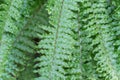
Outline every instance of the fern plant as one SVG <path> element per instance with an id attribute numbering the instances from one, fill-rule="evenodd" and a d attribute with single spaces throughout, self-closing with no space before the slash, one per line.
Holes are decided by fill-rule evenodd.
<path id="1" fill-rule="evenodd" d="M 9 25 L 7 21 L 5 27 L 6 30 L 4 30 L 3 36 L 1 40 L 1 61 L 2 59 L 1 64 L 2 62 L 1 69 L 1 79 L 5 79 L 5 80 L 9 79 L 14 80 L 12 79 L 16 80 L 19 75 L 19 72 L 24 70 L 25 67 L 27 63 L 26 63 L 29 59 L 30 58 L 26 55 L 30 55 L 28 56 L 32 55 L 30 54 L 35 52 L 35 43 L 33 41 L 34 38 L 36 38 L 36 35 L 33 35 L 37 33 L 36 29 L 35 29 L 31 27 L 33 26 L 29 27 L 30 26 L 29 21 L 33 18 L 35 13 L 31 10 L 33 9 L 25 11 L 25 10 L 27 10 L 22 7 L 27 7 L 25 8 L 35 7 L 35 12 L 36 10 L 36 8 L 42 7 L 42 6 L 41 2 L 37 1 L 32 3 L 33 4 L 27 4 L 30 2 L 26 1 L 21 1 L 19 2 L 18 0 L 18 3 L 16 6 L 12 5 L 11 6 L 15 7 L 16 11 L 16 14 L 12 14 L 14 15 L 13 16 L 9 16 L 11 20 L 7 20 L 8 21 L 9 21 L 9 22 Z M 23 9 L 19 11 L 22 11 L 26 13 L 20 13 L 22 12 L 17 13 L 17 11 L 18 11 L 16 7 L 18 5 L 19 4 L 21 4 L 21 8 L 23 8 Z M 20 18 L 19 22 L 16 22 L 17 18 L 18 17 L 19 17 L 18 19 Z M 12 2 L 10 3 L 13 4 L 17 1 L 15 0 L 15 2 Z M 29 19 L 30 14 L 31 16 L 33 16 Z M 38 5 L 36 7 L 36 3 L 40 5 Z M 11 21 L 15 21 L 12 23 L 12 22 L 10 23 L 10 21 Z M 18 25 L 18 23 L 21 23 L 21 25 Z M 15 18 L 14 20 L 14 16 L 15 15 L 16 15 Z M 7 37 L 8 37 L 8 39 L 4 39 Z M 34 14 L 32 15 L 31 14 L 32 12 Z M 27 20 L 28 20 L 28 22 L 24 21 Z M 2 46 L 6 46 L 7 47 L 2 47 Z M 14 24 L 16 25 L 11 25 Z M 14 10 L 13 8 L 13 12 Z M 11 13 L 13 13 L 12 11 Z M 10 14 L 9 12 L 8 14 Z M 3 60 L 2 58 L 3 56 Z M 25 4 L 22 4 L 23 3 Z M 17 16 L 18 15 L 20 16 Z"/>
<path id="2" fill-rule="evenodd" d="M 120 58 L 120 37 L 119 39 L 120 34 L 119 29 L 120 31 L 119 25 L 120 15 L 119 17 L 120 11 L 120 5 L 119 7 L 120 1 L 118 0 L 0 0 L 0 80 L 119 80 L 120 78 Z"/>
<path id="3" fill-rule="evenodd" d="M 55 1 L 53 6 L 48 7 L 51 13 L 50 20 L 50 24 L 52 25 L 47 27 L 45 26 L 41 26 L 43 29 L 47 31 L 48 32 L 42 35 L 38 35 L 40 36 L 42 40 L 40 41 L 39 45 L 38 45 L 40 49 L 39 52 L 41 53 L 41 57 L 40 57 L 35 60 L 40 62 L 40 63 L 35 65 L 40 68 L 37 71 L 41 76 L 36 79 L 39 80 L 51 80 L 56 79 L 54 80 L 59 80 L 64 79 L 62 80 L 77 79 L 73 76 L 72 75 L 71 77 L 72 73 L 70 73 L 75 71 L 73 65 L 69 64 L 72 62 L 72 56 L 74 48 L 74 44 L 75 42 L 71 35 L 75 34 L 72 32 L 72 27 L 74 27 L 74 23 L 70 20 L 74 14 L 69 10 L 76 9 L 77 9 L 76 2 L 77 1 L 68 0 L 70 1 L 64 0 L 60 0 L 62 1 L 56 0 Z M 60 3 L 58 6 L 57 3 Z M 69 41 L 71 42 L 66 42 Z M 71 71 L 72 70 L 74 71 Z M 68 72 L 69 71 L 71 72 Z"/>

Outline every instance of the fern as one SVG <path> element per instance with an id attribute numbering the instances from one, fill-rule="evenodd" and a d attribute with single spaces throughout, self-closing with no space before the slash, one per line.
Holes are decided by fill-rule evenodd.
<path id="1" fill-rule="evenodd" d="M 106 9 L 107 5 L 106 1 L 104 0 L 100 0 L 102 1 L 96 1 L 92 7 L 93 9 L 93 15 L 90 16 L 94 19 L 91 19 L 91 22 L 89 23 L 90 27 L 88 30 L 90 30 L 91 33 L 94 33 L 89 35 L 91 36 L 90 37 L 94 36 L 95 37 L 92 43 L 93 46 L 97 46 L 98 47 L 94 48 L 93 53 L 97 54 L 95 56 L 95 60 L 99 61 L 97 63 L 97 66 L 98 64 L 97 70 L 99 73 L 103 73 L 102 74 L 98 76 L 103 77 L 107 77 L 104 79 L 111 80 L 119 80 L 118 73 L 117 75 L 117 70 L 115 64 L 116 66 L 116 55 L 114 54 L 114 50 L 113 43 L 114 37 L 111 31 L 110 20 L 112 19 L 109 19 L 109 16 Z"/>
<path id="2" fill-rule="evenodd" d="M 1 32 L 2 36 L 1 40 L 0 53 L 1 60 L 0 61 L 1 63 L 0 68 L 1 66 L 0 71 L 0 78 L 4 75 L 5 76 L 7 77 L 5 78 L 10 77 L 6 75 L 8 74 L 4 74 L 4 69 L 6 69 L 4 67 L 7 63 L 7 55 L 10 54 L 9 49 L 11 49 L 11 44 L 14 40 L 14 38 L 15 40 L 14 35 L 17 33 L 18 29 L 15 24 L 15 21 L 19 19 L 20 18 L 20 14 L 18 10 L 16 9 L 19 8 L 20 8 L 22 4 L 22 1 L 17 1 L 13 0 L 11 3 L 9 0 L 6 0 L 4 4 L 2 4 L 7 6 L 6 4 L 9 2 L 10 5 L 7 5 L 10 6 L 8 10 L 5 11 L 7 12 L 3 11 L 7 14 L 7 17 L 6 18 L 2 17 L 4 18 L 0 18 L 6 21 L 2 21 L 5 23 L 1 23 L 4 25 L 1 25 L 1 30 L 4 30 L 2 31 Z M 14 3 L 14 2 L 18 3 L 19 6 L 18 6 L 12 3 Z M 7 9 L 8 7 L 5 8 Z M 10 14 L 13 13 L 15 14 Z M 1 75 L 2 74 L 3 72 L 3 75 Z"/>
<path id="3" fill-rule="evenodd" d="M 89 29 L 93 31 L 93 30 L 96 31 L 96 30 L 88 27 L 92 26 L 91 27 L 93 26 L 88 23 L 91 23 L 92 25 L 92 21 L 91 21 L 93 17 L 91 17 L 92 10 L 91 6 L 95 3 L 92 2 L 94 1 L 84 0 L 79 3 L 80 9 L 78 13 L 78 20 L 77 18 L 79 26 L 78 27 L 79 34 L 78 34 L 80 49 L 80 59 L 82 67 L 81 66 L 82 70 L 82 74 L 81 75 L 83 80 L 96 80 L 100 79 L 98 77 L 98 75 L 95 69 L 96 67 L 96 61 L 94 59 L 95 56 L 92 52 L 93 48 L 94 50 L 93 46 L 91 46 L 93 40 L 90 36 L 89 38 L 90 33 L 91 35 L 93 34 L 91 33 L 90 32 Z"/>
<path id="4" fill-rule="evenodd" d="M 120 5 L 119 7 L 120 1 L 118 0 L 0 0 L 0 80 L 58 80 L 120 80 L 120 58 L 119 60 L 120 54 L 120 37 L 119 39 L 120 34 L 119 30 L 120 22 L 119 23 L 120 18 L 119 13 L 120 15 Z"/>
<path id="5" fill-rule="evenodd" d="M 119 73 L 119 67 L 120 65 L 119 60 L 120 62 L 119 58 L 119 54 L 120 56 L 119 51 L 119 44 L 120 46 L 119 41 L 119 28 L 120 30 L 119 25 L 120 25 L 119 20 L 120 19 L 119 14 L 119 4 L 118 6 L 119 2 L 120 1 L 115 1 L 117 0 L 113 1 L 111 4 L 111 7 L 115 8 L 111 11 L 113 11 L 111 15 L 112 21 L 112 26 L 114 26 L 112 29 L 112 30 L 114 33 L 114 39 L 113 44 L 115 48 L 115 54 L 118 55 L 116 63 L 117 63 L 117 70 Z M 114 3 L 114 4 L 113 5 L 113 3 Z"/>
<path id="6" fill-rule="evenodd" d="M 36 78 L 36 80 L 59 80 L 64 79 L 68 80 L 71 79 L 75 79 L 74 76 L 70 76 L 74 73 L 70 74 L 69 75 L 68 71 L 73 69 L 70 68 L 73 68 L 71 64 L 70 63 L 72 60 L 72 56 L 73 52 L 72 49 L 74 49 L 74 44 L 75 42 L 71 35 L 73 34 L 72 30 L 72 26 L 74 26 L 74 23 L 71 23 L 71 20 L 68 18 L 73 18 L 71 17 L 75 15 L 68 9 L 77 9 L 76 2 L 77 1 L 73 1 L 69 0 L 70 1 L 64 0 L 60 0 L 62 1 L 56 0 L 54 4 L 49 8 L 48 6 L 48 10 L 51 10 L 50 23 L 53 26 L 49 27 L 41 26 L 42 28 L 49 32 L 39 36 L 42 38 L 42 39 L 39 44 L 40 52 L 42 56 L 36 59 L 36 61 L 40 61 L 40 63 L 35 65 L 40 68 L 36 71 L 40 74 L 40 77 Z M 60 3 L 58 6 L 57 3 Z M 66 42 L 66 41 L 70 41 L 71 42 Z"/>
<path id="7" fill-rule="evenodd" d="M 14 6 L 16 10 L 16 15 L 16 17 L 14 13 L 12 17 L 11 15 L 9 19 L 11 19 L 10 21 L 15 21 L 13 22 L 7 22 L 5 26 L 4 34 L 1 41 L 2 41 L 1 46 L 7 46 L 3 48 L 3 47 L 0 48 L 1 50 L 1 57 L 3 57 L 1 62 L 4 64 L 1 65 L 2 69 L 1 67 L 1 72 L 0 74 L 2 79 L 7 80 L 8 78 L 13 80 L 14 79 L 16 80 L 19 75 L 19 73 L 17 72 L 23 71 L 27 63 L 26 63 L 29 59 L 31 57 L 26 57 L 28 56 L 28 53 L 33 53 L 35 52 L 35 44 L 32 39 L 36 38 L 36 35 L 33 34 L 37 34 L 37 30 L 34 29 L 30 27 L 28 27 L 29 25 L 29 19 L 27 23 L 26 22 L 22 22 L 21 25 L 17 25 L 17 24 L 18 23 L 14 22 L 20 18 L 22 18 L 22 14 L 18 13 L 17 12 L 18 11 L 16 7 L 16 5 L 12 5 L 13 6 L 13 12 L 14 10 Z M 30 17 L 28 16 L 29 14 L 30 16 L 30 11 L 29 11 L 28 15 L 26 14 L 23 13 L 24 16 L 22 20 L 23 20 L 27 17 Z M 19 0 L 17 5 L 21 4 L 22 7 L 22 5 L 22 0 L 20 4 Z M 34 4 L 32 4 L 32 6 L 37 7 L 39 6 L 37 5 L 38 6 L 34 6 Z M 11 2 L 11 4 L 12 4 L 15 2 Z M 41 4 L 40 2 L 40 6 L 41 8 Z M 24 6 L 28 4 L 26 4 L 24 5 L 23 6 L 26 7 Z M 8 37 L 8 39 L 5 38 Z M 25 2 L 24 0 L 23 3 Z M 8 19 L 6 20 L 9 21 Z M 22 27 L 20 28 L 17 27 Z M 17 7 L 19 7 L 18 5 Z M 12 11 L 11 13 L 13 13 Z M 15 16 L 15 20 L 14 18 Z M 20 23 L 20 19 L 19 21 Z M 34 15 L 33 16 L 34 18 Z M 9 40 L 10 39 L 12 40 Z M 32 54 L 29 54 L 30 55 Z"/>

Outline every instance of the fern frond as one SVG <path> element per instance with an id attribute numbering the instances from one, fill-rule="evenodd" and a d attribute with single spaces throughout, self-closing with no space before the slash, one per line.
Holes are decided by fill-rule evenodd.
<path id="1" fill-rule="evenodd" d="M 102 74 L 100 74 L 99 77 L 105 77 L 105 79 L 110 80 L 119 80 L 119 78 L 116 67 L 117 63 L 116 65 L 116 54 L 114 52 L 113 40 L 114 40 L 113 32 L 111 32 L 112 26 L 110 25 L 111 21 L 111 18 L 110 20 L 109 15 L 107 11 L 107 4 L 105 0 L 102 0 L 98 1 L 94 2 L 94 3 L 91 8 L 92 8 L 91 15 L 90 14 L 91 20 L 90 22 L 89 20 L 88 28 L 89 26 L 88 31 L 90 31 L 91 34 L 88 36 L 91 37 L 94 39 L 92 43 L 92 45 L 94 49 L 93 48 L 93 52 L 95 55 L 95 60 L 99 61 L 97 63 L 97 71 Z"/>
<path id="2" fill-rule="evenodd" d="M 120 73 L 120 67 L 119 69 L 120 66 L 120 62 L 119 64 L 120 60 L 120 57 L 119 59 L 120 55 L 119 52 L 120 54 L 120 40 L 119 35 L 120 37 L 120 31 L 119 33 L 120 27 L 119 28 L 120 24 L 119 22 L 120 18 L 120 15 L 119 17 L 120 12 L 119 9 L 120 11 L 120 6 L 118 5 L 119 3 L 119 1 L 115 0 L 113 5 L 112 3 L 111 6 L 116 8 L 112 9 L 111 19 L 112 18 L 111 26 L 113 26 L 111 30 L 114 32 L 113 37 L 114 35 L 114 39 L 113 44 L 115 49 L 115 53 L 117 56 L 117 62 L 116 60 L 117 66 L 117 72 Z"/>
<path id="3" fill-rule="evenodd" d="M 29 53 L 35 53 L 35 48 L 36 50 L 35 44 L 33 40 L 35 38 L 36 38 L 38 32 L 37 28 L 34 28 L 35 25 L 31 25 L 34 23 L 32 21 L 36 14 L 36 8 L 37 10 L 39 9 L 43 6 L 42 2 L 39 3 L 39 1 L 33 1 L 34 4 L 27 4 L 30 2 L 23 0 L 25 1 L 16 2 L 16 0 L 14 0 L 11 3 L 12 8 L 10 8 L 10 12 L 8 16 L 9 16 L 7 20 L 5 21 L 3 22 L 6 22 L 4 29 L 4 33 L 2 34 L 3 36 L 1 40 L 2 41 L 0 50 L 1 50 L 0 54 L 1 58 L 1 61 L 2 65 L 0 65 L 1 69 L 0 70 L 0 79 L 8 80 L 9 79 L 17 79 L 20 73 L 20 72 L 24 70 L 26 66 L 29 66 L 30 63 L 28 63 L 28 65 L 26 65 L 32 54 Z M 30 8 L 31 6 L 31 10 L 29 11 L 25 11 L 28 7 Z M 31 18 L 29 20 L 29 18 L 32 12 L 33 13 Z M 25 12 L 26 13 L 21 13 L 21 11 Z M 33 5 L 34 7 L 32 10 Z M 35 18 L 34 22 L 36 20 Z M 15 21 L 19 20 L 18 21 L 18 22 Z M 24 3 L 26 4 L 21 4 Z M 14 13 L 13 15 L 11 14 Z M 34 9 L 34 13 L 33 11 Z M 14 4 L 15 3 L 17 4 Z M 29 22 L 26 22 L 27 21 Z M 21 24 L 18 24 L 19 23 Z"/>
<path id="4" fill-rule="evenodd" d="M 95 54 L 92 53 L 93 47 L 92 45 L 91 47 L 92 41 L 93 40 L 90 36 L 89 38 L 90 33 L 92 36 L 92 33 L 87 29 L 91 29 L 89 30 L 93 29 L 88 27 L 92 26 L 90 25 L 93 24 L 91 20 L 92 20 L 93 17 L 91 15 L 93 9 L 90 7 L 93 5 L 93 1 L 85 0 L 81 1 L 79 4 L 80 8 L 78 9 L 80 9 L 78 13 L 78 18 L 76 18 L 78 22 L 77 24 L 79 24 L 78 26 L 78 30 L 79 34 L 78 34 L 80 49 L 79 48 L 80 56 L 80 62 L 82 66 L 81 69 L 81 76 L 83 80 L 99 80 L 98 75 L 95 69 L 96 67 L 96 61 L 94 59 Z M 90 23 L 92 24 L 89 24 Z"/>
<path id="5" fill-rule="evenodd" d="M 0 66 L 1 67 L 0 70 L 0 79 L 2 78 L 2 74 L 3 74 L 5 75 L 3 76 L 7 76 L 6 77 L 5 79 L 3 78 L 5 80 L 6 80 L 6 79 L 7 78 L 9 77 L 5 74 L 4 74 L 4 72 L 5 66 L 7 62 L 7 57 L 9 53 L 10 55 L 9 49 L 11 49 L 11 43 L 14 41 L 15 37 L 14 39 L 14 34 L 16 34 L 18 30 L 18 27 L 16 27 L 15 21 L 19 20 L 20 16 L 20 14 L 18 10 L 19 9 L 20 9 L 22 5 L 22 1 L 18 1 L 14 0 L 13 1 L 5 0 L 3 5 L 4 5 L 6 6 L 4 10 L 6 10 L 2 12 L 4 13 L 1 12 L 2 15 L 5 14 L 4 16 L 0 16 L 3 18 L 0 18 L 2 22 L 2 24 L 0 26 L 2 31 L 1 32 L 1 36 L 2 34 L 0 42 L 1 43 L 0 48 L 0 58 L 1 56 L 0 61 L 1 65 Z M 13 78 L 12 80 L 14 80 Z M 17 4 L 14 4 L 15 3 Z"/>
<path id="6" fill-rule="evenodd" d="M 24 63 L 28 65 L 22 65 L 24 68 L 25 69 L 21 71 L 19 77 L 18 75 L 18 79 L 23 80 L 28 80 L 26 79 L 30 78 L 30 80 L 33 80 L 36 76 L 38 74 L 33 73 L 34 69 L 34 67 L 33 67 L 35 63 L 34 64 L 34 59 L 35 59 L 37 54 L 36 51 L 36 45 L 39 43 L 37 43 L 40 39 L 37 34 L 41 34 L 44 33 L 44 30 L 40 30 L 42 29 L 37 25 L 49 25 L 48 22 L 48 15 L 46 9 L 45 11 L 45 6 L 47 2 L 47 1 L 42 0 L 44 1 L 43 2 L 39 1 L 41 2 L 37 3 L 38 5 L 34 11 L 30 19 L 28 19 L 28 21 L 23 29 L 21 31 L 23 32 L 19 35 L 21 36 L 17 39 L 19 40 L 24 39 L 26 40 L 21 40 L 23 41 L 16 43 L 19 45 L 21 45 L 21 42 L 25 45 L 22 47 L 24 51 L 23 52 L 22 50 L 23 56 L 25 52 L 26 54 L 27 52 L 26 56 L 25 54 L 26 58 L 30 58 L 27 60 L 25 60 L 23 61 L 27 63 Z M 29 49 L 26 49 L 24 50 L 25 46 L 26 48 L 29 47 Z M 21 77 L 21 75 L 24 75 L 24 77 Z M 19 48 L 18 48 L 19 50 L 21 49 Z M 19 54 L 18 57 L 20 57 Z M 31 69 L 31 70 L 28 69 L 32 68 Z M 31 73 L 30 75 L 28 74 Z M 33 54 L 30 54 L 31 53 Z"/>
<path id="7" fill-rule="evenodd" d="M 68 72 L 70 69 L 71 71 L 72 65 L 69 63 L 72 61 L 72 57 L 75 41 L 72 37 L 73 32 L 72 31 L 74 24 L 70 19 L 71 18 L 74 16 L 73 12 L 70 10 L 74 9 L 74 10 L 78 9 L 76 5 L 76 1 L 69 0 L 55 0 L 54 3 L 54 5 L 50 6 L 51 7 L 47 10 L 51 10 L 50 23 L 52 25 L 51 27 L 41 26 L 41 28 L 49 32 L 46 33 L 41 35 L 40 34 L 41 39 L 42 39 L 39 44 L 40 51 L 39 52 L 42 56 L 36 59 L 36 61 L 39 61 L 40 63 L 35 65 L 40 68 L 37 71 L 40 76 L 41 77 L 36 78 L 36 80 L 63 80 L 75 79 L 77 79 L 72 76 L 73 73 L 70 72 L 70 76 Z"/>

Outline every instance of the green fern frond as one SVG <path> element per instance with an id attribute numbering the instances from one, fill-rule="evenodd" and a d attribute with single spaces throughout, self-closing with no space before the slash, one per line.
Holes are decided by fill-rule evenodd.
<path id="1" fill-rule="evenodd" d="M 19 75 L 21 71 L 23 71 L 27 63 L 25 63 L 29 60 L 30 56 L 28 56 L 28 53 L 36 53 L 35 52 L 35 44 L 33 40 L 35 38 L 36 38 L 37 33 L 38 33 L 36 28 L 30 28 L 36 25 L 33 25 L 29 24 L 30 20 L 32 24 L 32 17 L 33 19 L 35 14 L 36 16 L 36 12 L 33 12 L 31 19 L 28 19 L 30 16 L 32 12 L 32 10 L 30 11 L 25 11 L 25 8 L 22 7 L 26 7 L 26 8 L 30 7 L 28 3 L 26 4 L 21 4 L 26 2 L 24 1 L 19 1 L 13 0 L 13 2 L 11 2 L 11 5 L 10 10 L 8 14 L 9 17 L 6 19 L 5 20 L 6 24 L 3 31 L 5 32 L 2 34 L 1 45 L 1 49 L 0 47 L 1 52 L 0 53 L 1 61 L 2 65 L 0 65 L 1 69 L 0 70 L 0 79 L 2 79 L 7 80 L 8 78 L 13 80 L 13 78 L 16 79 Z M 31 10 L 34 5 L 34 9 L 33 10 L 37 8 L 41 8 L 43 4 L 39 3 L 38 2 L 39 6 L 37 4 L 37 7 L 35 1 L 31 3 L 35 3 L 35 4 L 31 4 Z M 23 13 L 21 13 L 21 11 L 25 12 L 25 14 Z M 26 23 L 25 19 L 29 21 Z M 18 25 L 18 23 L 21 23 L 21 25 Z M 23 22 L 20 21 L 22 20 Z M 14 4 L 15 3 L 17 4 Z M 13 13 L 15 14 L 12 14 Z M 30 55 L 32 54 L 29 54 Z M 29 66 L 29 63 L 28 64 Z"/>
<path id="2" fill-rule="evenodd" d="M 112 12 L 111 16 L 112 20 L 111 24 L 113 27 L 111 30 L 114 32 L 113 37 L 114 35 L 114 39 L 113 44 L 115 49 L 115 53 L 117 56 L 117 62 L 116 60 L 117 66 L 117 72 L 120 73 L 119 69 L 120 65 L 119 61 L 120 62 L 119 56 L 120 56 L 119 52 L 120 54 L 120 40 L 119 35 L 120 37 L 120 31 L 119 33 L 120 27 L 119 28 L 120 24 L 119 22 L 120 18 L 120 15 L 119 17 L 120 12 L 119 9 L 120 11 L 120 6 L 118 5 L 119 1 L 115 0 L 114 2 L 115 3 L 110 5 L 115 7 L 116 8 L 112 9 L 113 14 Z"/>
<path id="3" fill-rule="evenodd" d="M 109 15 L 106 8 L 107 6 L 107 4 L 105 0 L 102 0 L 100 1 L 93 2 L 95 3 L 90 7 L 92 8 L 91 15 L 90 14 L 91 20 L 89 21 L 88 28 L 89 26 L 88 31 L 90 31 L 90 35 L 88 35 L 94 39 L 92 43 L 92 45 L 94 49 L 93 48 L 93 52 L 95 55 L 95 60 L 99 61 L 97 63 L 98 67 L 97 65 L 97 71 L 102 74 L 100 74 L 99 77 L 105 77 L 105 79 L 110 80 L 119 80 L 119 79 L 116 67 L 117 63 L 116 65 L 116 54 L 114 52 L 114 48 L 113 43 L 114 37 L 112 32 L 111 31 L 112 26 L 110 26 L 110 24 L 111 18 L 110 20 Z"/>
<path id="4" fill-rule="evenodd" d="M 0 53 L 0 58 L 1 56 L 0 61 L 1 65 L 0 66 L 1 67 L 0 70 L 0 78 L 1 80 L 2 76 L 3 73 L 4 75 L 5 76 L 6 76 L 7 79 L 8 77 L 6 74 L 4 74 L 5 65 L 6 65 L 7 61 L 7 57 L 9 53 L 10 55 L 9 48 L 10 50 L 12 45 L 11 44 L 14 40 L 14 38 L 15 40 L 14 35 L 17 33 L 18 29 L 16 26 L 15 21 L 16 21 L 20 18 L 20 14 L 18 10 L 19 9 L 20 9 L 22 5 L 22 1 L 18 1 L 14 0 L 13 1 L 5 0 L 5 3 L 2 5 L 6 5 L 6 9 L 8 10 L 4 11 L 2 11 L 4 12 L 0 14 L 4 14 L 5 11 L 6 16 L 5 18 L 5 14 L 1 19 L 2 19 L 2 24 L 0 26 L 2 31 L 1 32 L 2 35 L 1 38 L 0 42 L 1 40 Z M 13 3 L 17 3 L 17 5 L 15 4 Z M 7 80 L 5 79 L 3 78 L 5 80 Z"/>
<path id="5" fill-rule="evenodd" d="M 58 80 L 119 80 L 120 78 L 120 38 L 120 4 L 120 0 L 0 0 L 0 80 Z"/>
<path id="6" fill-rule="evenodd" d="M 80 55 L 81 70 L 81 80 L 99 80 L 98 75 L 98 74 L 95 69 L 96 69 L 96 61 L 94 60 L 95 54 L 93 54 L 92 50 L 94 49 L 93 46 L 91 46 L 93 40 L 92 37 L 89 37 L 90 33 L 92 36 L 92 34 L 89 30 L 89 29 L 93 31 L 93 29 L 89 27 L 91 26 L 92 28 L 92 24 L 93 24 L 91 20 L 93 19 L 93 15 L 92 17 L 91 15 L 93 11 L 91 10 L 94 10 L 90 7 L 93 5 L 93 1 L 85 0 L 84 0 L 80 2 L 79 5 L 80 8 L 78 9 L 80 9 L 78 13 L 78 17 L 74 18 L 77 19 L 78 23 L 76 24 L 80 24 L 78 26 L 78 36 L 79 42 L 78 40 L 79 46 L 79 50 L 80 54 L 79 57 Z"/>
<path id="7" fill-rule="evenodd" d="M 72 30 L 74 26 L 74 22 L 73 24 L 71 20 L 70 20 L 74 15 L 71 10 L 73 9 L 74 10 L 78 9 L 76 5 L 76 1 L 68 0 L 70 1 L 64 0 L 60 0 L 62 1 L 56 0 L 54 1 L 54 6 L 50 6 L 53 8 L 48 8 L 51 10 L 50 23 L 53 26 L 51 27 L 41 26 L 41 28 L 49 32 L 46 33 L 41 35 L 40 34 L 41 39 L 42 39 L 39 44 L 40 51 L 39 52 L 42 56 L 35 60 L 40 62 L 39 64 L 35 64 L 37 65 L 35 66 L 40 68 L 35 72 L 39 72 L 37 73 L 40 74 L 40 77 L 36 78 L 36 80 L 59 80 L 63 79 L 64 80 L 75 79 L 73 75 L 72 71 L 69 72 L 72 74 L 70 74 L 66 71 L 72 70 L 71 68 L 73 68 L 71 64 L 69 63 L 72 61 L 72 57 L 75 41 L 72 37 Z M 57 4 L 58 3 L 60 4 Z"/>

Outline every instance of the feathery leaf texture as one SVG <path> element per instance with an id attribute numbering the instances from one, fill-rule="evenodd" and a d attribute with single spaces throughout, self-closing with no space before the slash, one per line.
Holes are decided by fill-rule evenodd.
<path id="1" fill-rule="evenodd" d="M 120 80 L 120 37 L 120 4 L 120 0 L 0 0 L 0 80 Z"/>

